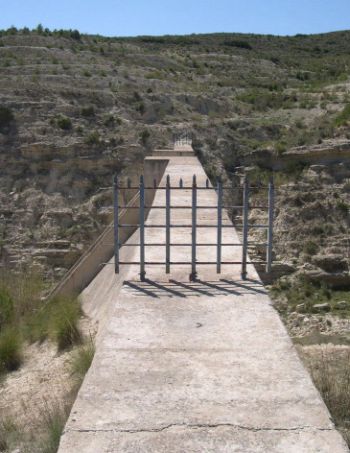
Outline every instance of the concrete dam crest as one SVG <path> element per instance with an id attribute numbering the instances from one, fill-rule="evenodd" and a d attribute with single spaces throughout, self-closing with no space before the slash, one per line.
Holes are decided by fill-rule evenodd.
<path id="1" fill-rule="evenodd" d="M 197 279 L 189 280 L 190 266 L 186 264 L 171 267 L 170 274 L 166 274 L 163 265 L 146 266 L 146 276 L 141 282 L 138 264 L 122 266 L 119 274 L 115 274 L 114 257 L 100 271 L 91 273 L 92 279 L 81 293 L 84 312 L 99 319 L 99 330 L 96 341 L 96 354 L 76 399 L 60 442 L 59 453 L 165 452 L 310 453 L 339 453 L 349 451 L 340 434 L 336 431 L 327 409 L 303 365 L 253 265 L 247 263 L 247 279 L 242 280 L 239 266 L 223 265 L 219 275 L 212 264 L 197 267 Z M 160 187 L 165 187 L 167 175 L 174 181 L 182 178 L 185 187 L 189 187 L 195 174 L 199 185 L 205 185 L 207 176 L 189 144 L 183 144 L 172 150 L 159 151 L 145 160 L 145 179 L 148 185 L 155 178 Z M 165 242 L 165 230 L 156 226 L 164 223 L 165 212 L 156 208 L 165 205 L 165 191 L 155 188 L 146 222 L 155 228 L 146 229 L 147 241 L 156 243 Z M 172 204 L 180 208 L 172 210 L 172 223 L 190 223 L 192 219 L 191 209 L 180 209 L 184 205 L 191 205 L 191 190 L 183 189 L 172 194 Z M 216 243 L 217 230 L 204 227 L 213 222 L 214 210 L 209 208 L 198 211 L 198 243 Z M 139 262 L 140 230 L 131 231 L 119 253 L 121 261 Z M 146 261 L 166 262 L 165 247 L 149 246 L 146 250 Z M 216 262 L 215 247 L 201 245 L 196 252 L 199 261 Z M 241 247 L 223 247 L 221 261 L 241 261 Z M 175 243 L 191 242 L 191 230 L 173 228 L 170 240 Z M 198 205 L 216 206 L 216 191 L 198 191 Z M 171 260 L 187 262 L 190 253 L 188 245 L 171 248 Z M 241 242 L 234 227 L 222 229 L 223 242 L 232 243 Z M 223 224 L 231 225 L 228 215 L 223 211 Z"/>

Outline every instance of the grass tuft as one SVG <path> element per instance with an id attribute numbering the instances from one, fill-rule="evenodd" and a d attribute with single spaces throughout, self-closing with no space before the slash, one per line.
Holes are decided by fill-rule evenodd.
<path id="1" fill-rule="evenodd" d="M 0 373 L 8 371 L 13 371 L 17 370 L 20 366 L 22 362 L 22 341 L 20 336 L 16 330 L 12 329 L 8 329 L 1 333 L 0 338 Z"/>
<path id="2" fill-rule="evenodd" d="M 346 125 L 350 120 L 350 104 L 347 104 L 342 111 L 337 116 L 334 121 L 335 126 L 338 127 Z"/>
<path id="3" fill-rule="evenodd" d="M 11 446 L 11 445 L 16 439 L 18 431 L 18 429 L 16 425 L 10 417 L 0 418 L 0 452 L 4 452 L 8 451 Z"/>
<path id="4" fill-rule="evenodd" d="M 43 286 L 41 278 L 37 274 L 26 273 L 15 275 L 1 272 L 0 277 L 0 372 L 12 371 L 18 368 L 22 362 L 21 350 L 23 341 L 31 343 L 49 338 L 56 342 L 59 352 L 81 342 L 82 336 L 78 325 L 81 314 L 80 301 L 74 297 L 58 297 L 49 301 L 43 301 L 41 297 Z"/>
<path id="5" fill-rule="evenodd" d="M 0 287 L 0 329 L 4 327 L 7 324 L 12 321 L 14 314 L 14 302 L 8 290 L 4 287 Z"/>
<path id="6" fill-rule="evenodd" d="M 46 405 L 43 414 L 43 426 L 45 434 L 38 444 L 36 450 L 37 453 L 56 453 L 58 449 L 61 436 L 66 422 L 69 414 L 69 409 L 67 405 L 63 407 L 57 403 L 51 406 Z"/>
<path id="7" fill-rule="evenodd" d="M 311 374 L 312 378 L 331 414 L 336 426 L 342 433 L 349 446 L 350 444 L 350 432 L 349 428 L 350 424 L 350 354 L 340 360 L 333 355 L 330 357 L 323 353 L 320 360 L 315 363 L 311 366 Z"/>
<path id="8" fill-rule="evenodd" d="M 64 350 L 76 344 L 81 344 L 82 336 L 78 326 L 78 322 L 81 315 L 80 305 L 77 299 L 58 299 L 56 302 L 56 306 L 52 316 L 50 329 L 60 351 Z"/>
<path id="9" fill-rule="evenodd" d="M 95 346 L 94 341 L 92 337 L 90 337 L 89 341 L 84 345 L 77 350 L 73 356 L 72 362 L 71 364 L 73 373 L 78 379 L 81 382 L 89 369 L 91 365 L 95 352 Z"/>

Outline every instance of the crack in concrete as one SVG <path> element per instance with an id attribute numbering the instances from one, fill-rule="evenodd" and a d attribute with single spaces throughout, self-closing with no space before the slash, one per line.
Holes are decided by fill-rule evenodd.
<path id="1" fill-rule="evenodd" d="M 156 428 L 122 429 L 85 429 L 81 428 L 64 430 L 64 434 L 69 432 L 90 433 L 88 432 L 97 433 L 128 433 L 132 434 L 137 433 L 149 433 L 166 431 L 167 430 L 178 427 L 183 427 L 191 429 L 202 429 L 204 428 L 213 429 L 221 427 L 226 427 L 255 432 L 288 432 L 309 430 L 314 431 L 335 431 L 335 428 L 324 428 L 309 426 L 299 426 L 288 428 L 259 427 L 247 426 L 227 423 L 209 424 L 199 424 L 174 423 Z"/>

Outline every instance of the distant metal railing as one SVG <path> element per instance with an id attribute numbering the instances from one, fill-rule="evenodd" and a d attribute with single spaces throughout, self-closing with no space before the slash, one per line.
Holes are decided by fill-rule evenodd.
<path id="1" fill-rule="evenodd" d="M 139 186 L 132 186 L 129 179 L 126 186 L 120 186 L 116 175 L 114 179 L 114 244 L 115 272 L 119 273 L 121 265 L 140 265 L 140 278 L 143 282 L 146 277 L 146 266 L 157 265 L 164 265 L 166 274 L 170 274 L 171 266 L 178 265 L 191 265 L 190 281 L 195 281 L 197 277 L 197 265 L 216 265 L 216 273 L 221 274 L 222 265 L 241 265 L 241 276 L 243 280 L 247 278 L 247 264 L 265 264 L 267 273 L 271 272 L 273 257 L 273 249 L 274 193 L 274 185 L 272 180 L 269 185 L 257 187 L 269 190 L 267 204 L 254 206 L 249 204 L 251 186 L 246 178 L 243 185 L 243 205 L 223 205 L 223 189 L 233 189 L 228 186 L 223 186 L 221 180 L 217 181 L 216 188 L 212 187 L 207 179 L 205 186 L 198 186 L 195 174 L 193 177 L 191 186 L 185 187 L 181 178 L 178 186 L 171 186 L 169 174 L 166 178 L 166 185 L 162 187 L 156 187 L 156 182 L 151 186 L 145 186 L 143 176 L 141 176 Z M 135 224 L 124 224 L 118 222 L 119 210 L 126 207 L 119 204 L 119 190 L 134 190 L 138 188 L 140 204 L 129 209 L 139 209 L 139 222 Z M 120 261 L 119 250 L 122 245 L 119 239 L 119 228 L 138 227 L 140 232 L 140 240 L 138 244 L 125 244 L 124 246 L 140 247 L 140 261 Z M 149 206 L 145 204 L 145 190 L 156 190 L 165 190 L 165 206 Z M 242 243 L 222 243 L 222 228 L 234 228 L 238 226 L 242 228 Z M 171 206 L 171 194 L 173 190 L 191 190 L 191 205 Z M 145 232 L 146 228 L 165 228 L 165 243 L 145 243 Z M 171 228 L 186 228 L 191 229 L 191 243 L 171 243 Z M 217 228 L 217 238 L 216 243 L 197 243 L 197 228 Z M 217 194 L 217 206 L 204 206 L 198 205 L 198 190 L 215 190 Z M 171 213 L 173 209 L 192 209 L 191 223 L 177 224 L 171 224 Z M 165 246 L 165 261 L 148 262 L 145 258 L 145 247 Z M 165 224 L 146 224 L 145 209 L 165 209 Z M 242 210 L 242 225 L 223 224 L 223 209 L 233 209 Z M 201 209 L 217 209 L 217 218 L 215 224 L 197 224 L 197 212 Z M 268 217 L 267 224 L 249 224 L 249 210 L 255 208 L 268 210 Z M 191 247 L 191 261 L 171 261 L 171 247 Z M 242 261 L 222 261 L 222 247 L 242 247 Z M 251 245 L 266 247 L 266 261 L 248 262 L 248 248 Z M 216 261 L 197 261 L 197 247 L 216 247 Z M 248 242 L 249 228 L 260 228 L 268 230 L 266 243 Z"/>
<path id="2" fill-rule="evenodd" d="M 174 143 L 174 149 L 184 146 L 190 146 L 192 145 L 192 141 L 191 134 L 187 132 L 175 138 Z"/>

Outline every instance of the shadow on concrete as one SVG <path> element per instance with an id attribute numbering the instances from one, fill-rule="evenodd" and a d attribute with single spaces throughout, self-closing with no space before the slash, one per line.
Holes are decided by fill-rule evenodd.
<path id="1" fill-rule="evenodd" d="M 267 292 L 259 281 L 255 280 L 247 280 L 240 282 L 226 279 L 222 279 L 218 281 L 208 281 L 196 280 L 195 282 L 187 283 L 171 279 L 167 282 L 161 282 L 148 279 L 144 281 L 125 281 L 124 286 L 129 287 L 131 295 L 142 296 L 147 296 L 153 298 L 170 298 L 177 297 L 181 298 L 206 296 L 206 297 L 229 296 L 227 295 L 243 296 L 249 294 L 262 294 L 266 296 Z"/>
<path id="2" fill-rule="evenodd" d="M 251 279 L 248 279 L 244 280 L 245 284 L 236 281 L 225 279 L 221 279 L 220 281 L 236 287 L 245 289 L 250 291 L 253 292 L 266 295 L 268 293 L 267 292 L 259 281 Z"/>

